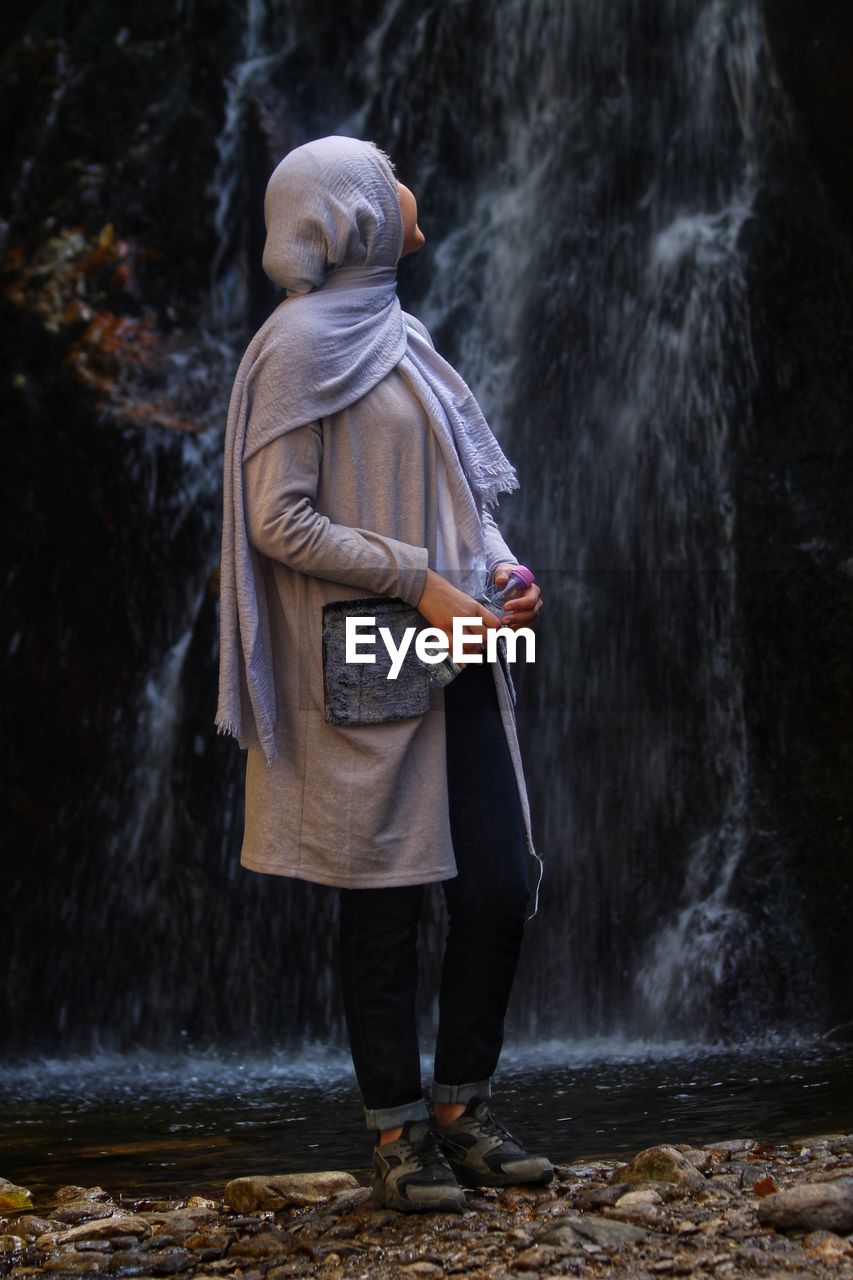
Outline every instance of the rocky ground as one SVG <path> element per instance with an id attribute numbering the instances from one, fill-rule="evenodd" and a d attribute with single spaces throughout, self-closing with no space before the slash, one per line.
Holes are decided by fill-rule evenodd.
<path id="1" fill-rule="evenodd" d="M 318 1173 L 239 1178 L 225 1185 L 223 1198 L 114 1199 L 102 1188 L 63 1187 L 43 1204 L 33 1204 L 27 1190 L 0 1180 L 0 1274 L 14 1278 L 47 1275 L 160 1277 L 178 1275 L 215 1280 L 271 1280 L 316 1275 L 321 1280 L 454 1275 L 495 1280 L 513 1276 L 525 1280 L 566 1275 L 591 1277 L 714 1276 L 853 1277 L 853 1135 L 836 1134 L 776 1144 L 747 1138 L 692 1147 L 686 1144 L 647 1148 L 626 1162 L 613 1159 L 558 1165 L 554 1183 L 547 1188 L 470 1191 L 465 1214 L 405 1215 L 383 1209 L 369 1195 L 369 1173 Z"/>

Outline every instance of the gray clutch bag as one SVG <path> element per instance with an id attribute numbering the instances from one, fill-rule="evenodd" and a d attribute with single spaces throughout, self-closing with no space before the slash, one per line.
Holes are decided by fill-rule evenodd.
<path id="1" fill-rule="evenodd" d="M 322 610 L 322 651 L 326 721 L 338 725 L 365 725 L 389 722 L 424 715 L 430 707 L 430 683 L 428 673 L 415 656 L 413 638 L 396 679 L 388 678 L 392 659 L 379 633 L 379 626 L 387 627 L 398 647 L 408 626 L 422 629 L 426 622 L 417 609 L 398 598 L 373 597 L 327 603 Z M 374 617 L 374 628 L 360 633 L 363 643 L 369 635 L 376 641 L 372 646 L 362 643 L 360 652 L 373 654 L 375 661 L 371 663 L 347 663 L 346 658 L 346 617 Z"/>

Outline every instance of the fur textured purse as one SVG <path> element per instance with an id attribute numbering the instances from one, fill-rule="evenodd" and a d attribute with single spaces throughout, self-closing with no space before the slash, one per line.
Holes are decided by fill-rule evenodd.
<path id="1" fill-rule="evenodd" d="M 430 683 L 428 673 L 415 656 L 413 643 L 409 646 L 397 678 L 389 678 L 392 659 L 379 634 L 379 627 L 386 627 L 393 638 L 395 646 L 399 646 L 407 628 L 422 629 L 426 620 L 414 607 L 397 598 L 370 597 L 329 603 L 323 606 L 322 638 L 325 714 L 326 722 L 344 726 L 376 724 L 424 715 L 430 707 Z M 373 662 L 355 663 L 346 661 L 346 622 L 347 618 L 375 618 Z M 369 633 L 362 632 L 360 650 L 366 655 L 372 652 L 367 643 Z"/>

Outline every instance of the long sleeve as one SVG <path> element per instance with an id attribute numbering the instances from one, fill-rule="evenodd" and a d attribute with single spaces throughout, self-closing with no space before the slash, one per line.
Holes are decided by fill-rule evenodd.
<path id="1" fill-rule="evenodd" d="M 401 599 L 416 606 L 423 592 L 428 565 L 428 549 L 408 544 L 370 530 L 337 524 L 315 509 L 322 449 L 322 431 L 317 421 L 283 434 L 253 454 L 243 465 L 244 495 L 247 529 L 250 543 L 265 555 L 308 575 Z"/>
<path id="2" fill-rule="evenodd" d="M 489 512 L 484 510 L 482 517 L 485 539 L 486 565 L 487 572 L 491 577 L 498 565 L 507 563 L 514 564 L 520 563 L 504 541 L 498 526 Z"/>

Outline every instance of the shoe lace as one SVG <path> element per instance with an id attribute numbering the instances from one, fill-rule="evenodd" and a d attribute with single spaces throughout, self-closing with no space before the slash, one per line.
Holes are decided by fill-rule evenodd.
<path id="1" fill-rule="evenodd" d="M 435 1131 L 430 1126 L 417 1142 L 410 1142 L 413 1152 L 419 1161 L 425 1165 L 437 1162 L 446 1165 L 446 1159 L 439 1143 Z"/>
<path id="2" fill-rule="evenodd" d="M 514 1143 L 516 1140 L 504 1123 L 493 1113 L 489 1107 L 484 1107 L 480 1113 L 480 1122 L 484 1129 Z"/>

